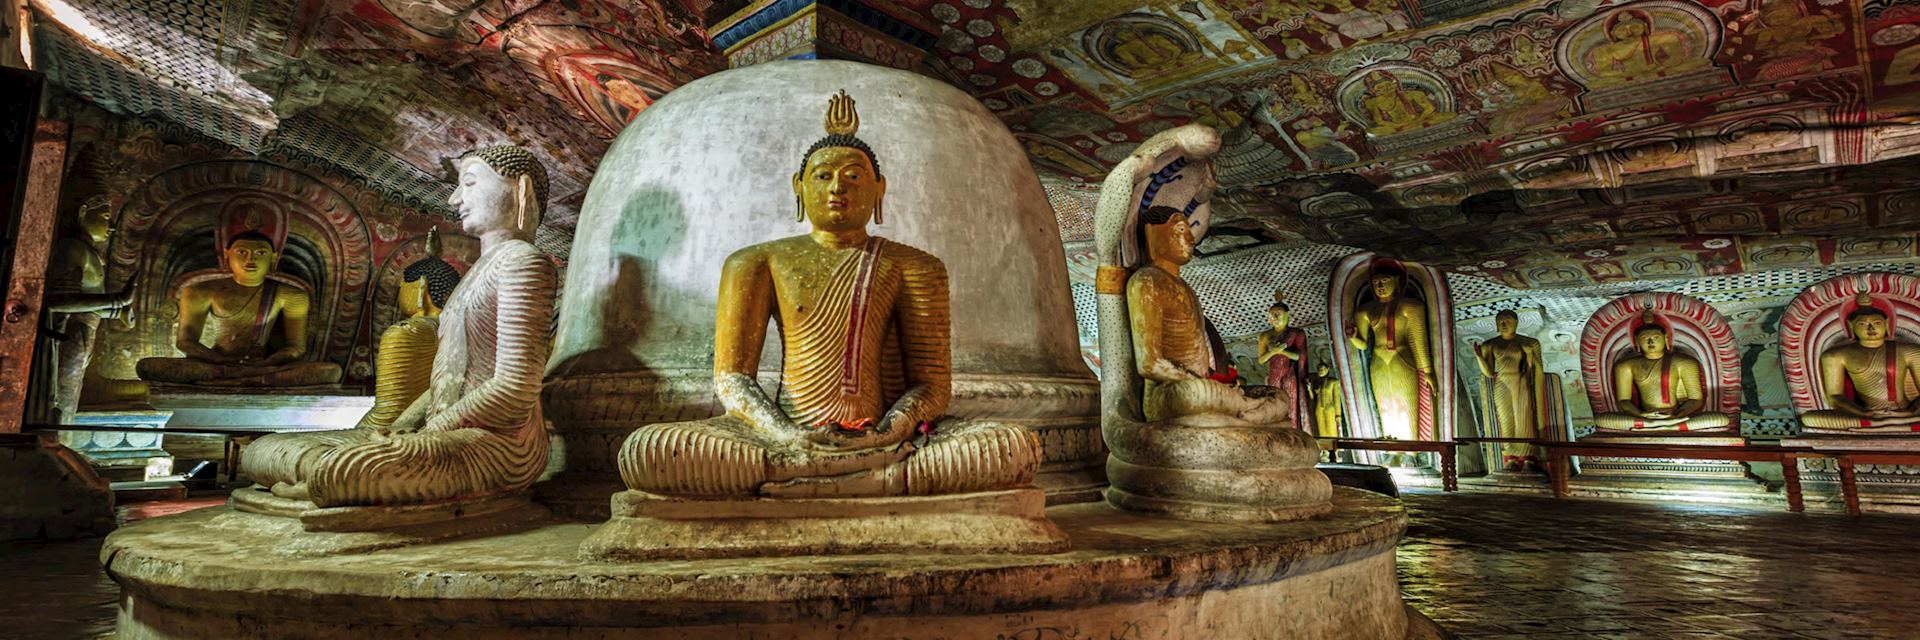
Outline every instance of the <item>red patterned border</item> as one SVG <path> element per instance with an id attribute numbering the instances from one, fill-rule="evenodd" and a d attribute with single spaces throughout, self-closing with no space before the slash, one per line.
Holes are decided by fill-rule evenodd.
<path id="1" fill-rule="evenodd" d="M 1604 305 L 1589 318 L 1581 338 L 1581 369 L 1591 405 L 1595 413 L 1617 410 L 1610 372 L 1612 363 L 1634 351 L 1631 333 L 1644 309 L 1652 308 L 1671 326 L 1673 347 L 1699 360 L 1704 368 L 1706 409 L 1738 416 L 1741 402 L 1741 363 L 1730 326 L 1723 314 L 1706 302 L 1688 295 L 1666 292 L 1648 292 L 1618 298 Z"/>
<path id="2" fill-rule="evenodd" d="M 1818 356 L 1829 348 L 1848 341 L 1843 315 L 1859 292 L 1866 291 L 1872 295 L 1877 304 L 1892 311 L 1892 329 L 1897 340 L 1920 343 L 1920 278 L 1900 274 L 1873 272 L 1838 276 L 1808 287 L 1790 302 L 1782 318 L 1779 334 L 1779 347 L 1782 367 L 1796 414 L 1831 408 L 1820 392 Z"/>

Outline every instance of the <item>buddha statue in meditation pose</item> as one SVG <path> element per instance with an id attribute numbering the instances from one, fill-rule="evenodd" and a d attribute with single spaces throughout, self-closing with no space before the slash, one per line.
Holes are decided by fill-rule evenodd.
<path id="1" fill-rule="evenodd" d="M 155 382 L 220 386 L 283 387 L 333 384 L 339 381 L 342 371 L 336 363 L 299 361 L 308 353 L 310 297 L 307 292 L 270 277 L 281 258 L 272 239 L 258 232 L 243 232 L 230 237 L 222 255 L 233 278 L 192 282 L 181 288 L 175 344 L 185 357 L 153 357 L 140 360 L 135 367 L 140 379 Z M 276 350 L 271 345 L 277 336 L 280 346 Z M 211 335 L 211 345 L 202 341 Z"/>
<path id="2" fill-rule="evenodd" d="M 1288 396 L 1273 386 L 1236 386 L 1236 374 L 1214 347 L 1215 337 L 1192 287 L 1181 276 L 1205 227 L 1213 188 L 1213 157 L 1220 147 L 1219 133 L 1203 124 L 1189 124 L 1153 135 L 1108 174 L 1096 213 L 1096 237 L 1101 263 L 1096 279 L 1103 353 L 1113 354 L 1102 359 L 1102 436 L 1109 449 L 1107 502 L 1119 509 L 1179 519 L 1216 522 L 1275 522 L 1311 517 L 1331 509 L 1332 488 L 1326 476 L 1313 467 L 1319 453 L 1312 434 L 1295 427 Z M 1295 342 L 1282 355 L 1273 348 L 1292 342 L 1284 329 L 1264 342 L 1263 357 L 1305 357 Z"/>
<path id="3" fill-rule="evenodd" d="M 910 246 L 868 234 L 867 223 L 881 224 L 887 183 L 873 149 L 855 135 L 859 122 L 853 99 L 843 92 L 829 100 L 825 137 L 811 145 L 792 181 L 799 219 L 811 224 L 810 233 L 749 246 L 732 253 L 722 267 L 714 340 L 714 386 L 726 414 L 706 420 L 646 425 L 633 432 L 619 451 L 619 470 L 631 494 L 722 499 L 771 498 L 861 498 L 965 493 L 1028 487 L 1038 470 L 1042 452 L 1036 435 L 1019 426 L 944 417 L 951 394 L 950 336 L 947 273 L 940 259 Z M 780 392 L 770 395 L 755 381 L 770 319 L 777 325 L 782 354 Z"/>
<path id="4" fill-rule="evenodd" d="M 437 345 L 439 320 L 445 305 L 461 279 L 460 273 L 440 257 L 441 247 L 438 231 L 429 230 L 425 243 L 426 256 L 404 268 L 398 294 L 398 306 L 406 318 L 387 328 L 381 335 L 376 356 L 375 405 L 361 422 L 362 427 L 387 427 L 392 425 L 402 412 L 430 387 Z"/>
<path id="5" fill-rule="evenodd" d="M 1195 419 L 1201 417 L 1225 417 L 1240 424 L 1291 423 L 1287 399 L 1272 386 L 1238 387 L 1214 369 L 1209 338 L 1197 295 L 1180 276 L 1180 268 L 1191 260 L 1195 242 L 1185 214 L 1169 206 L 1152 206 L 1140 217 L 1141 245 L 1147 249 L 1148 261 L 1127 277 L 1126 294 L 1137 372 L 1144 380 L 1144 416 L 1150 421 Z"/>
<path id="6" fill-rule="evenodd" d="M 1677 432 L 1723 430 L 1732 423 L 1728 415 L 1712 411 L 1702 412 L 1704 400 L 1704 370 L 1699 361 L 1690 356 L 1670 350 L 1670 334 L 1653 310 L 1647 309 L 1633 332 L 1633 343 L 1639 351 L 1639 355 L 1623 358 L 1612 366 L 1613 387 L 1617 410 L 1594 415 L 1598 431 L 1636 433 L 1670 431 Z"/>
<path id="7" fill-rule="evenodd" d="M 1920 424 L 1920 389 L 1915 389 L 1920 377 L 1920 347 L 1893 339 L 1888 313 L 1875 305 L 1868 294 L 1861 293 L 1857 308 L 1846 315 L 1845 322 L 1851 342 L 1832 347 L 1819 356 L 1821 389 L 1830 409 L 1808 411 L 1799 416 L 1805 431 L 1831 433 L 1909 433 Z"/>
<path id="8" fill-rule="evenodd" d="M 530 241 L 544 211 L 547 182 L 545 170 L 529 151 L 511 145 L 476 150 L 459 159 L 459 183 L 451 199 L 466 231 L 480 238 L 481 255 L 448 298 L 440 320 L 429 390 L 414 400 L 389 428 L 267 435 L 244 451 L 240 470 L 279 498 L 310 501 L 314 506 L 389 506 L 494 496 L 525 490 L 546 468 L 548 444 L 539 402 L 550 339 L 556 284 L 555 267 Z"/>

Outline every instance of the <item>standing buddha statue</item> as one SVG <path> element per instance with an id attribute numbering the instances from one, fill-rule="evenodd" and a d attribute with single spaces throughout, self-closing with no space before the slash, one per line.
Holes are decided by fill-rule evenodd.
<path id="1" fill-rule="evenodd" d="M 1346 329 L 1353 347 L 1369 352 L 1369 368 L 1372 396 L 1382 435 L 1389 438 L 1435 440 L 1435 383 L 1426 306 L 1423 302 L 1403 296 L 1401 289 L 1404 274 L 1397 269 L 1379 265 L 1369 277 L 1369 287 L 1374 299 L 1361 304 L 1354 314 L 1353 324 Z"/>
<path id="2" fill-rule="evenodd" d="M 439 321 L 444 306 L 460 281 L 461 274 L 441 257 L 441 244 L 437 229 L 430 229 L 425 241 L 425 256 L 404 268 L 398 294 L 398 306 L 406 318 L 383 331 L 377 347 L 376 363 L 375 404 L 362 421 L 361 427 L 389 427 L 413 401 L 430 388 L 437 346 Z"/>
<path id="3" fill-rule="evenodd" d="M 1651 308 L 1643 311 L 1639 325 L 1633 330 L 1633 342 L 1640 354 L 1624 358 L 1611 367 L 1617 411 L 1596 413 L 1595 422 L 1599 431 L 1636 433 L 1670 431 L 1675 432 L 1720 430 L 1732 425 L 1728 415 L 1711 411 L 1701 412 L 1704 402 L 1704 371 L 1699 361 L 1685 354 L 1671 351 L 1671 338 L 1665 325 Z"/>
<path id="4" fill-rule="evenodd" d="M 140 399 L 146 395 L 143 382 L 101 379 L 87 372 L 102 316 L 123 316 L 135 297 L 132 279 L 117 291 L 107 291 L 105 252 L 112 233 L 110 199 L 100 194 L 79 204 L 69 233 L 55 243 L 48 272 L 44 323 L 40 335 L 43 350 L 36 350 L 34 381 L 41 385 L 42 401 L 51 400 L 51 405 L 42 405 L 35 420 L 56 424 L 71 421 L 83 399 L 109 402 Z"/>
<path id="5" fill-rule="evenodd" d="M 185 357 L 149 357 L 137 362 L 136 371 L 142 380 L 167 383 L 222 386 L 283 387 L 336 384 L 342 375 L 340 366 L 329 362 L 301 362 L 308 352 L 310 297 L 306 292 L 271 278 L 281 257 L 272 239 L 260 232 L 243 232 L 229 238 L 223 254 L 231 278 L 193 282 L 181 288 L 175 344 Z M 276 336 L 282 345 L 277 350 L 269 346 Z M 210 334 L 211 344 L 202 342 Z"/>
<path id="6" fill-rule="evenodd" d="M 449 297 L 441 317 L 430 388 L 411 403 L 389 429 L 361 429 L 268 435 L 244 450 L 241 471 L 281 500 L 309 501 L 317 507 L 410 505 L 513 494 L 529 487 L 547 466 L 548 442 L 539 401 L 548 353 L 557 285 L 554 266 L 531 242 L 544 211 L 547 186 L 546 171 L 529 151 L 514 145 L 475 150 L 459 159 L 459 183 L 449 202 L 459 211 L 462 228 L 480 239 L 481 255 Z M 260 501 L 255 488 L 235 492 L 236 507 Z"/>
<path id="7" fill-rule="evenodd" d="M 1275 302 L 1267 311 L 1271 329 L 1260 334 L 1258 340 L 1259 361 L 1267 366 L 1266 386 L 1275 388 L 1291 408 L 1291 416 L 1296 427 L 1313 433 L 1314 420 L 1307 390 L 1308 378 L 1306 367 L 1306 333 L 1298 328 L 1290 326 L 1290 308 L 1284 301 L 1284 293 L 1277 289 L 1274 294 Z"/>
<path id="8" fill-rule="evenodd" d="M 856 136 L 859 120 L 852 98 L 842 92 L 828 102 L 825 137 L 812 144 L 792 180 L 798 219 L 810 224 L 811 232 L 742 248 L 727 258 L 722 269 L 714 341 L 714 389 L 727 413 L 706 420 L 646 425 L 628 436 L 619 453 L 619 469 L 628 489 L 654 496 L 731 498 L 772 497 L 881 497 L 956 494 L 1028 487 L 1038 470 L 1042 452 L 1036 435 L 1020 426 L 965 420 L 944 415 L 952 394 L 947 271 L 939 258 L 912 247 L 868 234 L 867 224 L 882 222 L 887 181 L 870 146 Z M 769 396 L 756 381 L 769 320 L 777 325 L 782 353 L 779 393 Z"/>
<path id="9" fill-rule="evenodd" d="M 1340 378 L 1332 373 L 1330 365 L 1324 361 L 1316 364 L 1316 370 L 1312 382 L 1312 387 L 1315 417 L 1314 422 L 1319 437 L 1339 437 L 1344 410 L 1344 398 Z"/>
<path id="10" fill-rule="evenodd" d="M 1860 293 L 1857 302 L 1858 307 L 1845 317 L 1848 334 L 1852 341 L 1832 347 L 1819 356 L 1821 389 L 1830 409 L 1808 411 L 1799 416 L 1806 431 L 1832 433 L 1910 433 L 1920 424 L 1920 389 L 1916 389 L 1916 381 L 1920 381 L 1920 346 L 1899 341 L 1893 337 L 1887 312 L 1874 304 L 1869 294 Z"/>
<path id="11" fill-rule="evenodd" d="M 1518 316 L 1513 310 L 1502 310 L 1495 315 L 1496 337 L 1474 346 L 1475 358 L 1482 375 L 1487 409 L 1484 414 L 1496 429 L 1495 435 L 1504 438 L 1538 438 L 1541 410 L 1544 405 L 1545 373 L 1542 364 L 1540 343 L 1534 338 L 1517 334 Z M 1539 458 L 1536 445 L 1505 442 L 1502 446 L 1502 465 L 1508 471 L 1520 471 L 1530 467 L 1538 468 Z"/>

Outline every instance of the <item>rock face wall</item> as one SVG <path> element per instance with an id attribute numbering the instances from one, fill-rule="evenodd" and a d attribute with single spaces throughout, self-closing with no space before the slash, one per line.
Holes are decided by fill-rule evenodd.
<path id="1" fill-rule="evenodd" d="M 944 260 L 951 279 L 955 415 L 1027 422 L 1040 431 L 1053 467 L 1100 458 L 1096 384 L 1081 359 L 1058 224 L 1036 175 L 1013 135 L 980 103 L 947 84 L 906 72 L 842 61 L 782 61 L 715 74 L 678 89 L 641 113 L 613 144 L 588 191 L 571 254 L 546 400 L 550 418 L 567 441 L 569 469 L 606 473 L 613 458 L 609 447 L 642 424 L 715 415 L 720 410 L 711 393 L 713 324 L 722 263 L 735 249 L 808 231 L 797 215 L 791 180 L 810 145 L 823 136 L 822 119 L 828 97 L 843 88 L 858 102 L 860 137 L 872 146 L 888 185 L 881 223 L 870 232 L 926 250 Z M 770 378 L 779 366 L 777 340 L 770 340 L 763 367 Z"/>
<path id="2" fill-rule="evenodd" d="M 113 496 L 108 486 L 77 453 L 56 443 L 31 434 L 0 434 L 0 541 L 44 538 L 56 539 L 104 535 L 114 528 Z"/>

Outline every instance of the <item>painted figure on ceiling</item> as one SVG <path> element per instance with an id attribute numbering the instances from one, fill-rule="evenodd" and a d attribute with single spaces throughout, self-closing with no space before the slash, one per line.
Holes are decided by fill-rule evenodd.
<path id="1" fill-rule="evenodd" d="M 1151 76 L 1170 71 L 1199 57 L 1201 52 L 1190 50 L 1173 37 L 1159 30 L 1124 21 L 1120 21 L 1108 34 L 1107 49 L 1112 60 L 1134 77 Z"/>
<path id="2" fill-rule="evenodd" d="M 1478 87 L 1499 87 L 1504 100 L 1502 104 L 1488 106 L 1498 111 L 1488 119 L 1488 126 L 1494 133 L 1509 133 L 1556 121 L 1572 115 L 1572 102 L 1565 97 L 1551 91 L 1540 79 L 1532 77 L 1512 66 L 1496 61 L 1476 73 L 1470 73 L 1468 77 L 1476 79 Z"/>
<path id="3" fill-rule="evenodd" d="M 1604 27 L 1607 42 L 1594 47 L 1586 56 L 1588 68 L 1596 77 L 1593 87 L 1612 86 L 1658 78 L 1706 67 L 1710 63 L 1707 58 L 1694 55 L 1688 35 L 1680 30 L 1659 28 L 1649 13 L 1630 9 L 1616 12 L 1606 20 Z"/>
<path id="4" fill-rule="evenodd" d="M 1420 129 L 1451 120 L 1455 114 L 1441 109 L 1430 92 L 1422 88 L 1403 85 L 1395 75 L 1384 70 L 1374 73 L 1367 86 L 1367 94 L 1360 102 L 1371 122 L 1367 129 L 1369 134 L 1381 136 Z"/>
<path id="5" fill-rule="evenodd" d="M 1317 168 L 1324 168 L 1341 166 L 1358 162 L 1360 158 L 1353 149 L 1338 139 L 1347 133 L 1349 123 L 1343 122 L 1336 128 L 1329 127 L 1323 120 L 1317 117 L 1311 117 L 1293 124 L 1296 131 L 1293 135 L 1303 151 Z"/>
<path id="6" fill-rule="evenodd" d="M 1197 99 L 1187 101 L 1186 107 L 1195 114 L 1192 122 L 1206 125 L 1221 130 L 1229 130 L 1239 128 L 1245 124 L 1245 116 L 1230 108 L 1214 105 Z"/>
<path id="7" fill-rule="evenodd" d="M 1405 30 L 1411 27 L 1405 14 L 1397 9 L 1383 12 L 1374 10 L 1368 6 L 1362 6 L 1353 0 L 1327 0 L 1320 4 L 1320 8 L 1310 12 L 1315 18 L 1334 27 L 1340 36 L 1347 38 L 1347 42 L 1341 42 L 1339 38 L 1330 34 L 1324 35 L 1331 49 L 1335 49 L 1379 36 L 1390 31 Z"/>
<path id="8" fill-rule="evenodd" d="M 1073 175 L 1088 176 L 1099 175 L 1103 170 L 1094 164 L 1061 147 L 1028 137 L 1021 142 L 1030 156 L 1037 160 L 1051 164 Z"/>
<path id="9" fill-rule="evenodd" d="M 1525 69 L 1538 67 L 1548 63 L 1550 54 L 1546 46 L 1525 35 L 1516 35 L 1509 42 L 1508 48 L 1510 59 L 1515 66 Z"/>
<path id="10" fill-rule="evenodd" d="M 1321 92 L 1315 89 L 1303 74 L 1289 73 L 1287 85 L 1283 88 L 1275 86 L 1275 93 L 1285 95 L 1293 106 L 1304 111 L 1315 112 L 1324 112 L 1332 109 L 1332 104 Z"/>
<path id="11" fill-rule="evenodd" d="M 1753 43 L 1753 52 L 1760 62 L 1755 80 L 1775 80 L 1813 73 L 1832 68 L 1837 52 L 1821 42 L 1839 35 L 1847 30 L 1841 20 L 1828 11 L 1809 12 L 1800 0 L 1768 0 L 1760 5 L 1757 18 L 1749 24 L 1746 35 Z"/>

